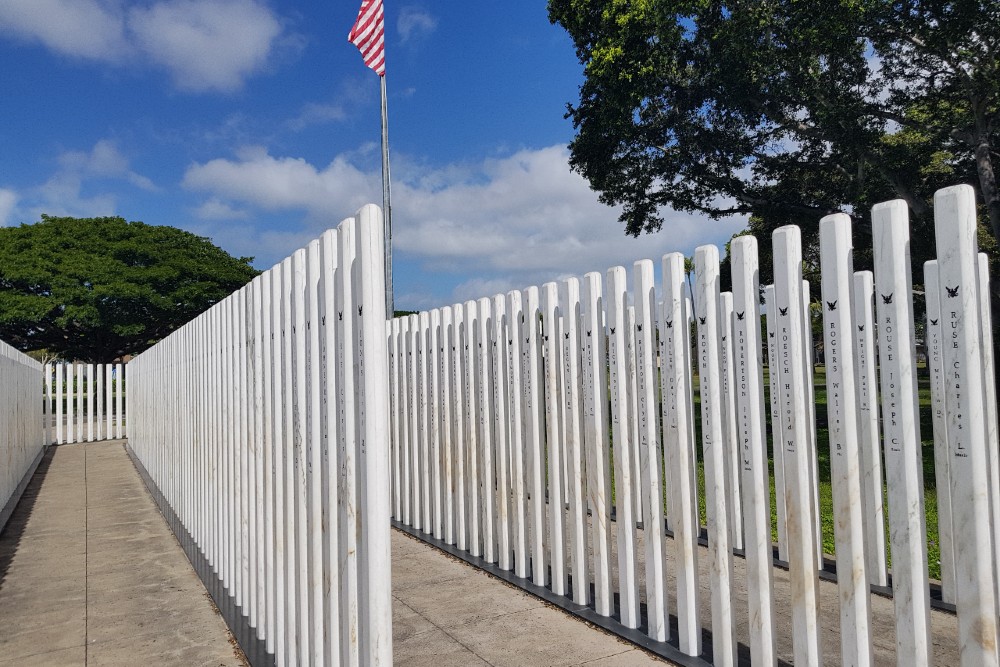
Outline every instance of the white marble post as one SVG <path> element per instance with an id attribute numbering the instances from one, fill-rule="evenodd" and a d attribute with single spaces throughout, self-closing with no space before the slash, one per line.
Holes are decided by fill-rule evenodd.
<path id="1" fill-rule="evenodd" d="M 481 495 L 483 558 L 488 563 L 496 563 L 496 497 L 495 454 L 493 432 L 494 402 L 491 390 L 493 385 L 491 362 L 492 336 L 492 301 L 488 298 L 478 299 L 477 345 L 474 351 L 477 360 L 478 374 L 477 380 L 478 402 L 478 414 L 479 478 L 478 482 Z"/>
<path id="2" fill-rule="evenodd" d="M 631 448 L 630 455 L 631 470 L 630 475 L 632 482 L 633 517 L 636 523 L 641 523 L 643 519 L 641 488 L 641 484 L 639 440 L 639 429 L 637 415 L 637 403 L 638 397 L 635 340 L 635 306 L 628 306 L 625 310 L 625 343 L 627 406 L 628 410 L 626 421 L 629 431 L 628 439 Z"/>
<path id="3" fill-rule="evenodd" d="M 432 342 L 430 338 L 430 313 L 425 311 L 418 314 L 419 325 L 417 338 L 419 403 L 419 440 L 421 508 L 421 529 L 424 533 L 433 534 L 433 467 L 431 406 L 432 392 L 430 373 L 433 367 L 430 357 L 430 346 Z"/>
<path id="4" fill-rule="evenodd" d="M 454 459 L 453 464 L 453 472 L 454 476 L 453 489 L 455 508 L 455 522 L 456 546 L 463 550 L 468 549 L 468 506 L 466 494 L 466 378 L 467 356 L 465 350 L 468 331 L 465 322 L 465 312 L 463 304 L 454 304 L 452 310 L 454 331 L 452 368 L 453 414 Z"/>
<path id="5" fill-rule="evenodd" d="M 664 352 L 660 364 L 662 405 L 663 443 L 667 481 L 669 512 L 672 519 L 674 554 L 676 573 L 679 647 L 685 655 L 696 656 L 701 654 L 700 601 L 698 553 L 699 525 L 697 503 L 696 461 L 690 426 L 692 398 L 688 360 L 690 345 L 688 318 L 686 313 L 684 257 L 681 253 L 669 253 L 662 258 L 663 304 L 660 320 L 660 335 Z"/>
<path id="6" fill-rule="evenodd" d="M 86 387 L 85 364 L 74 364 L 75 370 L 75 411 L 74 438 L 71 442 L 84 442 L 85 405 Z"/>
<path id="7" fill-rule="evenodd" d="M 507 322 L 506 343 L 510 432 L 511 487 L 511 501 L 514 559 L 514 573 L 523 578 L 529 577 L 528 529 L 525 447 L 524 400 L 523 386 L 525 375 L 521 345 L 524 340 L 522 294 L 518 289 L 507 293 L 506 298 Z"/>
<path id="8" fill-rule="evenodd" d="M 988 462 L 990 475 L 991 505 L 995 553 L 997 557 L 995 568 L 995 580 L 997 584 L 997 598 L 1000 605 L 1000 442 L 998 436 L 997 396 L 995 382 L 995 372 L 992 329 L 993 325 L 990 290 L 989 263 L 986 253 L 978 253 L 978 275 L 979 305 L 983 363 L 982 367 L 986 416 Z"/>
<path id="9" fill-rule="evenodd" d="M 424 465 L 421 440 L 424 426 L 421 421 L 422 411 L 421 384 L 422 346 L 421 342 L 422 330 L 419 314 L 409 316 L 409 330 L 408 353 L 409 375 L 410 433 L 410 445 L 411 451 L 410 462 L 412 469 L 411 478 L 412 508 L 412 517 L 411 526 L 418 529 L 424 527 L 423 519 L 424 515 L 423 488 L 425 482 L 422 471 Z"/>
<path id="10" fill-rule="evenodd" d="M 101 440 L 105 439 L 103 425 L 104 427 L 104 364 L 97 364 L 94 369 L 96 375 L 94 379 L 95 387 L 95 410 L 94 414 L 95 430 L 95 436 L 96 440 Z"/>
<path id="11" fill-rule="evenodd" d="M 809 445 L 806 451 L 810 459 L 809 469 L 810 473 L 809 484 L 812 496 L 810 509 L 811 513 L 811 525 L 814 526 L 817 566 L 821 570 L 824 566 L 824 558 L 822 528 L 819 500 L 818 459 L 818 447 L 815 390 L 815 343 L 813 338 L 810 287 L 810 282 L 803 280 L 802 290 L 803 308 L 803 319 L 802 319 L 805 361 L 804 369 L 807 393 L 806 407 L 807 411 Z"/>
<path id="12" fill-rule="evenodd" d="M 562 433 L 560 384 L 558 319 L 561 315 L 559 308 L 558 285 L 552 281 L 542 286 L 541 303 L 544 356 L 544 393 L 548 490 L 549 548 L 550 554 L 551 588 L 557 595 L 564 595 L 567 587 L 565 544 L 565 521 L 563 493 Z"/>
<path id="13" fill-rule="evenodd" d="M 953 524 L 955 539 L 955 580 L 961 665 L 998 665 L 997 647 L 998 635 L 995 576 L 995 552 L 992 547 L 990 496 L 984 385 L 981 368 L 983 361 L 978 299 L 977 216 L 974 190 L 967 184 L 937 191 L 934 198 L 935 231 L 940 285 L 943 289 L 939 295 L 944 333 L 944 356 L 947 426 L 950 461 Z"/>
<path id="14" fill-rule="evenodd" d="M 695 296 L 697 324 L 697 349 L 701 399 L 703 455 L 704 459 L 709 550 L 713 654 L 713 662 L 718 665 L 735 665 L 738 657 L 732 606 L 732 551 L 726 504 L 726 478 L 728 474 L 723 439 L 720 359 L 721 331 L 719 321 L 719 255 L 716 246 L 706 245 L 695 249 Z"/>
<path id="15" fill-rule="evenodd" d="M 584 423 L 583 434 L 586 457 L 587 491 L 587 503 L 591 510 L 591 546 L 593 557 L 594 597 L 595 611 L 602 616 L 610 616 L 613 611 L 613 593 L 611 581 L 611 553 L 610 530 L 611 488 L 608 449 L 608 427 L 609 423 L 605 336 L 603 320 L 603 301 L 602 278 L 600 273 L 592 272 L 585 275 L 582 308 L 581 338 Z"/>
<path id="16" fill-rule="evenodd" d="M 908 218 L 907 206 L 901 199 L 876 205 L 872 210 L 875 268 L 875 282 L 882 405 L 892 564 L 898 660 L 910 664 L 930 664 L 932 657 L 930 639 L 922 459 L 916 381 Z"/>
<path id="17" fill-rule="evenodd" d="M 67 442 L 65 425 L 64 421 L 65 417 L 65 407 L 68 402 L 67 398 L 69 393 L 65 375 L 69 367 L 64 363 L 57 363 L 55 366 L 55 394 L 56 402 L 55 406 L 56 424 L 56 441 L 59 445 Z"/>
<path id="18" fill-rule="evenodd" d="M 628 628 L 637 628 L 640 624 L 636 569 L 634 502 L 632 473 L 630 433 L 628 402 L 628 362 L 626 356 L 626 308 L 627 300 L 626 273 L 624 267 L 613 267 L 607 271 L 607 291 L 605 303 L 608 338 L 610 409 L 615 482 L 614 489 L 618 539 L 619 596 L 621 623 Z"/>
<path id="19" fill-rule="evenodd" d="M 441 325 L 439 345 L 440 365 L 440 395 L 438 399 L 442 407 L 440 418 L 440 424 L 442 439 L 439 465 L 442 471 L 443 515 L 443 538 L 446 544 L 455 544 L 455 519 L 454 432 L 453 413 L 454 408 L 453 371 L 455 347 L 452 307 L 445 307 L 440 310 Z"/>
<path id="20" fill-rule="evenodd" d="M 655 329 L 657 321 L 657 307 L 653 263 L 649 259 L 634 263 L 633 278 L 635 313 L 635 350 L 637 378 L 636 415 L 639 448 L 640 488 L 643 505 L 645 556 L 645 574 L 648 636 L 657 641 L 667 641 L 670 637 L 668 609 L 668 593 L 666 583 L 663 502 L 662 458 L 660 452 L 659 409 L 657 401 L 657 370 L 655 362 Z"/>
<path id="21" fill-rule="evenodd" d="M 735 362 L 733 358 L 733 296 L 731 292 L 720 293 L 719 304 L 720 359 L 721 387 L 720 393 L 723 419 L 723 450 L 725 458 L 726 474 L 727 521 L 731 532 L 731 544 L 734 549 L 744 549 L 743 536 L 743 512 L 740 489 L 740 471 L 737 438 L 737 424 L 735 388 Z"/>
<path id="22" fill-rule="evenodd" d="M 494 400 L 492 419 L 496 455 L 494 460 L 497 492 L 496 515 L 497 565 L 503 570 L 512 569 L 511 522 L 510 512 L 511 500 L 510 449 L 508 431 L 511 427 L 508 418 L 508 387 L 510 370 L 507 364 L 507 328 L 506 297 L 500 293 L 492 298 L 492 328 L 490 332 L 490 357 L 493 370 L 492 379 L 492 388 Z"/>
<path id="23" fill-rule="evenodd" d="M 810 426 L 807 419 L 806 353 L 803 332 L 802 256 L 800 230 L 794 226 L 783 226 L 773 233 L 774 289 L 774 315 L 778 363 L 777 367 L 783 452 L 786 520 L 791 601 L 794 663 L 798 665 L 819 666 L 821 662 L 818 616 L 818 572 L 815 561 L 818 547 L 812 522 L 811 459 L 808 452 Z"/>
<path id="24" fill-rule="evenodd" d="M 431 521 L 430 532 L 437 539 L 443 539 L 442 462 L 441 405 L 440 393 L 441 387 L 441 316 L 440 309 L 434 309 L 429 312 L 428 342 L 426 355 L 428 384 L 428 421 L 425 427 L 428 431 L 429 443 L 428 459 L 429 463 L 430 477 L 427 481 L 430 488 Z"/>
<path id="25" fill-rule="evenodd" d="M 338 509 L 338 544 L 340 555 L 339 601 L 340 605 L 340 664 L 359 664 L 361 657 L 360 643 L 361 571 L 358 551 L 360 544 L 356 529 L 358 517 L 359 472 L 363 464 L 358 458 L 358 404 L 360 388 L 352 354 L 358 335 L 354 328 L 360 325 L 356 313 L 359 306 L 353 286 L 353 271 L 357 257 L 355 220 L 348 217 L 338 227 L 338 269 L 335 279 L 337 322 L 336 334 L 344 350 L 337 360 L 337 381 L 342 396 L 338 403 L 338 424 L 339 434 L 337 457 L 340 463 Z M 423 329 L 418 316 L 411 316 L 411 330 L 414 361 L 419 362 L 417 352 L 420 348 Z M 411 368 L 414 387 L 419 386 L 419 366 Z M 425 504 L 421 496 L 420 503 L 415 505 L 415 522 Z M 420 450 L 418 438 L 413 436 L 414 449 Z"/>
<path id="26" fill-rule="evenodd" d="M 751 663 L 758 665 L 775 665 L 776 661 L 772 568 L 772 549 L 770 515 L 770 494 L 761 352 L 758 251 L 756 237 L 741 236 L 733 239 L 730 247 L 732 271 L 733 338 L 737 449 L 735 453 L 741 475 L 745 533 L 745 549 L 750 627 Z"/>
<path id="27" fill-rule="evenodd" d="M 580 333 L 581 307 L 579 281 L 575 278 L 569 278 L 560 285 L 560 311 L 562 315 L 561 340 L 563 384 L 564 390 L 562 406 L 565 446 L 564 450 L 568 474 L 566 481 L 569 510 L 569 537 L 572 577 L 572 599 L 578 604 L 588 604 L 589 586 L 587 543 L 587 488 L 583 428 L 584 408 L 581 379 Z"/>
<path id="28" fill-rule="evenodd" d="M 873 664 L 869 583 L 866 571 L 861 469 L 852 309 L 852 284 L 853 272 L 851 219 L 845 213 L 825 216 L 820 222 L 824 354 L 825 358 L 828 419 L 838 586 L 840 607 L 841 657 L 843 663 L 861 666 Z"/>
<path id="29" fill-rule="evenodd" d="M 930 384 L 936 494 L 942 599 L 952 604 L 956 603 L 955 590 L 955 548 L 953 531 L 950 477 L 950 452 L 947 430 L 948 417 L 945 405 L 946 398 L 944 356 L 944 341 L 945 327 L 941 320 L 942 310 L 941 305 L 939 272 L 937 259 L 924 263 L 924 277 L 926 312 L 925 336 Z"/>
<path id="30" fill-rule="evenodd" d="M 524 396 L 525 442 L 528 493 L 531 501 L 529 527 L 533 584 L 544 586 L 547 582 L 547 563 L 544 536 L 545 532 L 545 476 L 543 468 L 543 400 L 542 359 L 541 355 L 542 341 L 539 331 L 539 321 L 540 311 L 538 287 L 529 287 L 524 292 L 524 306 L 522 327 L 524 383 L 523 390 Z"/>
<path id="31" fill-rule="evenodd" d="M 465 423 L 466 431 L 465 448 L 466 468 L 465 491 L 466 497 L 467 521 L 469 533 L 468 552 L 474 556 L 482 556 L 482 538 L 481 523 L 482 515 L 480 485 L 480 442 L 478 425 L 481 417 L 479 410 L 479 366 L 476 351 L 479 344 L 479 320 L 478 305 L 474 300 L 464 302 L 466 335 L 464 343 L 465 399 Z"/>
<path id="32" fill-rule="evenodd" d="M 855 272 L 853 280 L 853 299 L 856 365 L 855 363 L 858 410 L 859 438 L 863 473 L 862 495 L 866 547 L 866 570 L 871 584 L 888 586 L 886 549 L 884 483 L 877 385 L 877 350 L 875 344 L 874 289 L 874 277 L 871 271 Z"/>

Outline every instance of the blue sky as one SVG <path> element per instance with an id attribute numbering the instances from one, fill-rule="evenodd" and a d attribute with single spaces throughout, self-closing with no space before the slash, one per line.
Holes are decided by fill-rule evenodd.
<path id="1" fill-rule="evenodd" d="M 210 238 L 232 254 L 255 256 L 255 265 L 264 270 L 370 200 L 381 204 L 378 79 L 346 38 L 361 1 L 276 3 L 263 0 L 2 0 L 0 16 L 0 226 L 38 221 L 40 214 L 82 216 L 113 215 L 183 228 Z M 393 185 L 395 295 L 397 308 L 428 308 L 661 255 L 674 249 L 689 254 L 699 243 L 723 243 L 743 226 L 741 219 L 720 223 L 669 211 L 664 231 L 634 239 L 623 235 L 617 210 L 605 206 L 566 162 L 574 128 L 564 117 L 566 103 L 574 101 L 583 74 L 567 34 L 548 22 L 544 1 L 386 1 L 387 77 Z"/>

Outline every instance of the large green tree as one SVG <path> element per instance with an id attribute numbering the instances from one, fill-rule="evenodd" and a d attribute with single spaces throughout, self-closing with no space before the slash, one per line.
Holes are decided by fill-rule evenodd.
<path id="1" fill-rule="evenodd" d="M 0 338 L 25 351 L 45 349 L 67 359 L 102 362 L 142 351 L 252 279 L 257 273 L 246 257 L 234 258 L 202 237 L 172 227 L 148 225 L 115 217 L 81 219 L 43 216 L 41 222 L 0 229 Z"/>
<path id="2" fill-rule="evenodd" d="M 994 236 L 1000 237 L 1000 203 L 994 170 L 1000 155 L 1000 4 L 995 0 L 923 1 L 854 0 L 549 0 L 549 18 L 568 30 L 586 74 L 579 101 L 567 107 L 577 133 L 571 145 L 571 162 L 608 204 L 622 205 L 626 232 L 633 235 L 661 228 L 663 206 L 715 217 L 749 213 L 760 232 L 790 222 L 814 227 L 821 215 L 844 209 L 864 224 L 874 202 L 902 197 L 914 216 L 914 239 L 926 240 L 933 190 L 962 181 L 976 185 Z"/>

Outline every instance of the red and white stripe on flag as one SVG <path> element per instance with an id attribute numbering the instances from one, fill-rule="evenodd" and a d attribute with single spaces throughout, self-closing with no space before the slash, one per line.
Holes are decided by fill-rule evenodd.
<path id="1" fill-rule="evenodd" d="M 373 70 L 380 76 L 384 76 L 385 66 L 384 41 L 384 20 L 382 0 L 362 0 L 358 16 L 348 38 L 359 50 L 366 65 Z"/>

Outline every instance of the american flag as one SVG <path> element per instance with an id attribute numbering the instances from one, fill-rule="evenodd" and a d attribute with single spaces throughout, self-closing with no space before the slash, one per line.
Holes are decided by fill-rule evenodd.
<path id="1" fill-rule="evenodd" d="M 384 21 L 382 0 L 362 0 L 358 16 L 348 38 L 360 51 L 366 65 L 377 73 L 380 77 L 384 76 L 385 66 L 384 43 Z"/>

